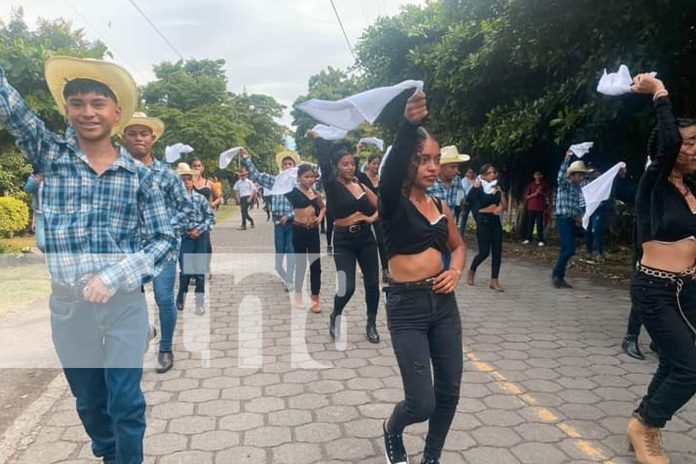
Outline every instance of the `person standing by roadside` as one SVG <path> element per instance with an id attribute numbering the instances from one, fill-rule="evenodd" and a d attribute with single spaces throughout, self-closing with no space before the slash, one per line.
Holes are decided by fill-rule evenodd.
<path id="1" fill-rule="evenodd" d="M 249 215 L 250 201 L 255 193 L 256 189 L 252 181 L 248 178 L 249 172 L 246 167 L 242 166 L 238 172 L 239 179 L 234 184 L 233 189 L 236 193 L 240 205 L 242 220 L 242 225 L 238 230 L 247 230 L 247 219 L 250 223 L 251 228 L 254 228 L 254 222 L 250 215 Z"/>
<path id="2" fill-rule="evenodd" d="M 155 181 L 163 193 L 172 227 L 178 239 L 194 227 L 191 221 L 193 214 L 193 206 L 180 177 L 165 164 L 156 159 L 153 154 L 153 148 L 156 142 L 165 132 L 165 123 L 159 119 L 149 117 L 144 113 L 136 112 L 128 122 L 121 135 L 127 149 L 133 157 L 150 168 L 154 175 Z M 179 251 L 177 246 L 168 257 L 161 271 L 153 281 L 154 294 L 159 314 L 161 337 L 159 347 L 157 373 L 164 373 L 172 369 L 174 361 L 172 347 L 177 318 L 174 289 Z"/>
<path id="3" fill-rule="evenodd" d="M 275 261 L 275 270 L 284 283 L 284 290 L 287 292 L 294 287 L 294 274 L 295 266 L 293 240 L 293 223 L 295 215 L 294 209 L 285 195 L 271 195 L 271 210 L 274 227 Z M 264 172 L 259 172 L 251 160 L 250 156 L 246 149 L 242 149 L 240 153 L 243 166 L 248 169 L 250 178 L 258 183 L 270 193 L 277 177 Z M 276 162 L 280 172 L 293 168 L 300 162 L 300 156 L 295 152 L 286 150 L 276 154 Z M 285 266 L 282 264 L 285 258 Z"/>
<path id="4" fill-rule="evenodd" d="M 578 160 L 571 163 L 573 156 L 573 152 L 568 150 L 558 172 L 555 216 L 556 224 L 561 242 L 561 247 L 558 259 L 552 273 L 552 284 L 556 289 L 573 288 L 565 279 L 567 264 L 576 251 L 576 245 L 575 241 L 576 229 L 582 218 L 584 209 L 581 205 L 581 200 L 583 196 L 580 185 L 586 174 L 591 171 L 585 166 L 583 161 Z"/>
<path id="5" fill-rule="evenodd" d="M 179 258 L 180 273 L 178 294 L 176 300 L 177 309 L 181 311 L 184 309 L 185 300 L 191 278 L 195 279 L 195 314 L 199 316 L 205 314 L 205 275 L 208 271 L 208 252 L 211 232 L 215 223 L 215 216 L 212 207 L 205 197 L 194 190 L 195 177 L 199 175 L 200 171 L 190 168 L 187 163 L 179 163 L 176 172 L 181 178 L 193 208 L 193 212 L 189 222 L 191 228 L 185 232 L 182 240 Z"/>
<path id="6" fill-rule="evenodd" d="M 464 197 L 461 202 L 460 233 L 463 237 L 466 231 L 469 214 L 472 213 L 472 206 L 468 200 L 468 195 L 475 182 L 477 176 L 474 168 L 468 167 L 465 174 L 461 181 Z"/>
<path id="7" fill-rule="evenodd" d="M 533 173 L 533 181 L 528 185 L 525 196 L 527 211 L 527 234 L 523 244 L 529 244 L 532 242 L 534 227 L 536 227 L 538 246 L 542 247 L 545 246 L 544 233 L 544 218 L 545 212 L 548 206 L 549 196 L 549 188 L 543 177 L 543 173 L 538 170 Z"/>
<path id="8" fill-rule="evenodd" d="M 441 150 L 436 139 L 419 125 L 428 114 L 425 93 L 417 92 L 407 102 L 402 123 L 384 167 L 380 187 L 380 214 L 383 220 L 392 281 L 387 289 L 386 307 L 388 324 L 404 387 L 404 399 L 395 406 L 390 417 L 382 424 L 387 464 L 401 464 L 409 462 L 402 435 L 407 426 L 429 420 L 421 464 L 438 464 L 441 453 L 458 404 L 463 366 L 462 329 L 455 293 L 466 259 L 466 250 L 451 211 L 445 202 L 426 193 L 437 179 Z M 443 254 L 447 250 L 451 257 L 449 267 L 443 267 Z"/>
<path id="9" fill-rule="evenodd" d="M 138 101 L 137 85 L 126 70 L 115 64 L 103 61 L 54 56 L 45 61 L 45 75 L 49 90 L 70 123 L 64 137 L 51 132 L 6 80 L 4 70 L 0 67 L 0 121 L 17 138 L 16 142 L 36 170 L 44 173 L 43 212 L 46 223 L 46 256 L 51 277 L 50 315 L 53 341 L 67 381 L 74 396 L 79 417 L 92 442 L 92 452 L 106 464 L 138 464 L 143 462 L 146 402 L 141 388 L 143 349 L 150 335 L 147 306 L 141 286 L 159 273 L 176 244 L 163 196 L 151 171 L 133 159 L 123 147 L 112 143 L 111 137 L 122 129 L 133 113 Z"/>

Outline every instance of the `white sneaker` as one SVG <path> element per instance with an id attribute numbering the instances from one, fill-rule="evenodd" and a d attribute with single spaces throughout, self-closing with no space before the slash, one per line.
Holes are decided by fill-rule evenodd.
<path id="1" fill-rule="evenodd" d="M 529 240 L 525 240 L 521 243 L 525 245 L 531 244 L 530 243 L 530 241 Z"/>
<path id="2" fill-rule="evenodd" d="M 543 242 L 539 242 L 538 245 L 540 247 L 544 247 L 545 245 L 545 243 Z"/>

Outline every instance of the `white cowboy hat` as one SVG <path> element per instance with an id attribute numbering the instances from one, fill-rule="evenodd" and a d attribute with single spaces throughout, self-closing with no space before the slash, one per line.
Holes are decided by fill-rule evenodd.
<path id="1" fill-rule="evenodd" d="M 128 71 L 116 64 L 100 60 L 78 58 L 63 56 L 52 56 L 45 62 L 45 78 L 49 89 L 60 110 L 64 112 L 66 107 L 66 101 L 63 95 L 63 91 L 67 83 L 75 79 L 90 79 L 102 83 L 112 91 L 116 97 L 118 105 L 121 109 L 121 120 L 112 127 L 112 135 L 118 134 L 131 118 L 138 104 L 138 91 L 136 83 Z"/>
<path id="2" fill-rule="evenodd" d="M 282 165 L 283 159 L 289 158 L 293 160 L 296 166 L 300 163 L 301 159 L 299 154 L 293 151 L 289 150 L 285 150 L 276 154 L 276 161 L 279 171 L 283 170 Z"/>
<path id="3" fill-rule="evenodd" d="M 165 123 L 161 119 L 153 117 L 149 117 L 143 112 L 135 112 L 130 119 L 126 124 L 121 132 L 123 134 L 128 127 L 137 125 L 146 127 L 150 129 L 155 137 L 155 139 L 159 139 L 165 130 Z"/>
<path id="4" fill-rule="evenodd" d="M 189 164 L 184 162 L 181 162 L 177 164 L 176 173 L 180 176 L 187 175 L 191 175 L 194 179 L 197 178 L 200 173 L 199 171 L 191 168 Z"/>
<path id="5" fill-rule="evenodd" d="M 470 156 L 466 154 L 460 154 L 456 146 L 451 144 L 450 146 L 441 147 L 441 154 L 440 163 L 441 165 L 465 162 L 470 160 Z"/>
<path id="6" fill-rule="evenodd" d="M 569 176 L 574 173 L 587 173 L 595 171 L 592 169 L 588 169 L 583 161 L 579 160 L 570 164 L 570 165 L 567 170 L 567 175 Z"/>

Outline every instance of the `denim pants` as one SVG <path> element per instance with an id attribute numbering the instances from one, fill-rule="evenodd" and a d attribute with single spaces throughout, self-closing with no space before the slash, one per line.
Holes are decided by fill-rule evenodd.
<path id="1" fill-rule="evenodd" d="M 279 218 L 274 218 L 275 262 L 275 267 L 276 271 L 280 277 L 285 283 L 287 288 L 291 288 L 294 277 L 295 260 L 293 255 L 294 251 L 293 242 L 293 222 L 289 220 L 284 225 L 279 222 Z M 285 268 L 283 264 L 284 257 L 286 261 Z"/>
<path id="2" fill-rule="evenodd" d="M 205 274 L 208 268 L 208 256 L 207 252 L 210 241 L 210 236 L 208 231 L 200 235 L 198 239 L 191 239 L 187 236 L 183 236 L 180 254 L 180 258 L 179 262 L 180 268 L 179 289 L 176 302 L 183 305 L 191 278 L 195 279 L 195 301 L 196 307 L 201 307 L 204 305 L 205 283 Z"/>
<path id="3" fill-rule="evenodd" d="M 396 405 L 389 421 L 390 432 L 400 433 L 409 425 L 429 420 L 429 426 L 425 446 L 425 455 L 437 459 L 440 455 L 458 404 L 463 367 L 462 334 L 461 321 L 454 293 L 436 294 L 427 288 L 403 290 L 388 288 L 386 300 L 387 320 L 405 391 L 405 399 Z"/>
<path id="4" fill-rule="evenodd" d="M 633 278 L 631 288 L 632 303 L 639 311 L 646 330 L 659 347 L 659 364 L 646 393 L 637 410 L 644 422 L 651 427 L 664 427 L 667 421 L 696 394 L 696 338 L 693 327 L 696 327 L 696 283 L 690 277 L 683 280 L 683 288 L 677 297 L 677 285 L 667 279 L 648 276 L 642 273 L 636 273 Z"/>
<path id="5" fill-rule="evenodd" d="M 149 335 L 149 326 L 147 305 L 143 293 L 114 295 L 107 304 L 94 304 L 53 293 L 50 298 L 52 338 L 70 388 L 76 399 L 77 411 L 85 430 L 91 439 L 93 455 L 118 464 L 139 464 L 143 462 L 143 441 L 146 425 L 145 415 L 146 405 L 141 386 L 143 354 Z"/>
<path id="6" fill-rule="evenodd" d="M 342 314 L 343 310 L 355 291 L 356 279 L 356 262 L 360 265 L 363 275 L 363 279 L 368 318 L 373 318 L 377 315 L 379 301 L 378 264 L 378 254 L 376 242 L 370 226 L 364 225 L 356 232 L 352 233 L 343 228 L 334 229 L 334 259 L 336 267 L 338 283 L 338 290 L 334 299 L 333 313 L 337 315 Z"/>
<path id="7" fill-rule="evenodd" d="M 585 235 L 585 248 L 586 254 L 590 255 L 595 249 L 600 256 L 604 254 L 603 230 L 605 219 L 605 213 L 600 209 L 591 216 L 589 222 Z"/>
<path id="8" fill-rule="evenodd" d="M 553 271 L 552 276 L 557 279 L 564 279 L 566 274 L 566 268 L 570 258 L 574 255 L 576 250 L 575 237 L 575 232 L 576 222 L 574 218 L 565 216 L 556 217 L 558 231 L 561 243 L 561 248 L 559 256 Z"/>
<path id="9" fill-rule="evenodd" d="M 539 242 L 544 242 L 544 211 L 532 211 L 528 211 L 527 226 L 527 232 L 526 239 L 531 242 L 532 240 L 534 227 L 536 224 L 537 237 Z"/>
<path id="10" fill-rule="evenodd" d="M 159 351 L 164 352 L 171 352 L 173 339 L 177 318 L 177 312 L 175 304 L 175 300 L 174 287 L 176 278 L 177 264 L 176 259 L 172 259 L 164 265 L 161 272 L 155 278 L 153 282 L 153 287 L 155 299 L 158 308 L 160 323 L 160 331 L 161 335 L 159 347 Z"/>

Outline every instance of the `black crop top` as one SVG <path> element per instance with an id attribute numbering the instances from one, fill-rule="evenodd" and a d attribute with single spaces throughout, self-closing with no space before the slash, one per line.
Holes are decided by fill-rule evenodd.
<path id="1" fill-rule="evenodd" d="M 499 190 L 492 194 L 488 194 L 484 192 L 483 187 L 472 187 L 467 197 L 467 202 L 473 205 L 473 209 L 477 211 L 492 205 L 500 206 L 501 200 L 501 194 L 500 190 Z"/>
<path id="2" fill-rule="evenodd" d="M 635 201 L 636 219 L 636 232 L 637 246 L 652 240 L 668 242 L 673 242 L 696 235 L 696 215 L 692 213 L 685 198 L 668 179 L 674 166 L 681 147 L 682 141 L 676 120 L 672 113 L 671 104 L 668 98 L 662 97 L 657 100 L 655 107 L 657 117 L 658 137 L 659 144 L 657 155 L 640 179 Z"/>
<path id="3" fill-rule="evenodd" d="M 327 205 L 327 209 L 334 219 L 341 219 L 349 216 L 356 212 L 361 212 L 367 216 L 372 216 L 375 212 L 375 208 L 370 204 L 367 193 L 363 193 L 360 197 L 356 198 L 342 182 L 338 181 L 335 177 L 335 167 L 331 159 L 330 150 L 330 145 L 326 140 L 315 138 L 316 151 L 321 171 L 321 179 L 326 195 Z M 366 187 L 360 182 L 360 184 L 364 192 Z"/>
<path id="4" fill-rule="evenodd" d="M 391 151 L 384 164 L 379 187 L 379 211 L 385 238 L 385 246 L 388 259 L 399 254 L 417 254 L 431 247 L 443 253 L 448 247 L 449 230 L 447 217 L 442 214 L 433 225 L 402 192 L 403 184 L 411 157 L 418 145 L 417 140 L 417 126 L 403 121 Z M 442 201 L 433 198 L 439 211 L 443 212 Z"/>
<path id="5" fill-rule="evenodd" d="M 206 198 L 206 200 L 210 201 L 212 196 L 212 189 L 206 186 L 199 189 L 198 189 L 194 187 L 193 190 L 202 195 Z"/>
<path id="6" fill-rule="evenodd" d="M 296 209 L 302 209 L 310 206 L 314 206 L 315 215 L 318 216 L 320 212 L 321 208 L 320 198 L 317 195 L 314 199 L 309 199 L 306 194 L 305 194 L 296 187 L 290 192 L 285 194 L 292 206 Z"/>

